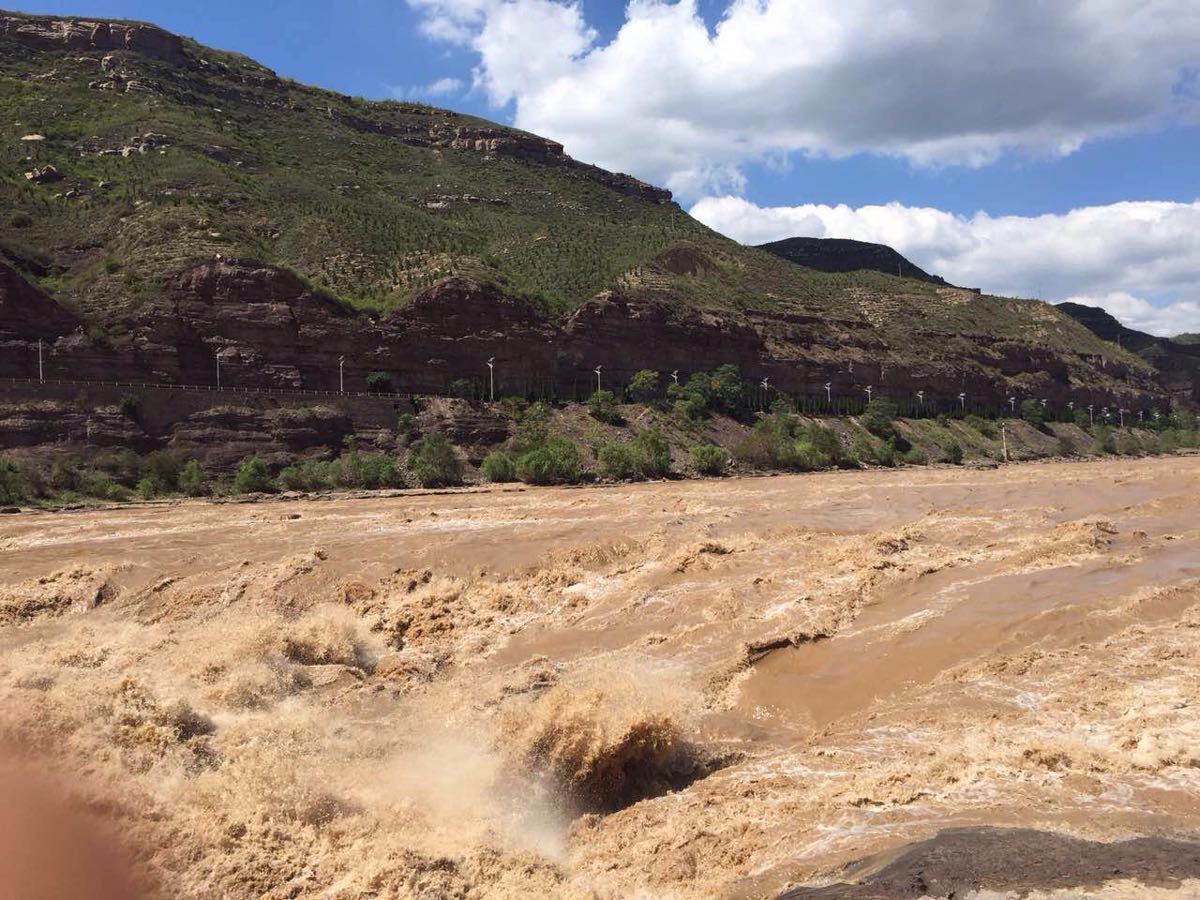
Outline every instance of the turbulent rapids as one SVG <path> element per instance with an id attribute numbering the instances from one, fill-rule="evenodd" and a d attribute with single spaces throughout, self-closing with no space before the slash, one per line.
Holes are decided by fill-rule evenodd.
<path id="1" fill-rule="evenodd" d="M 0 520 L 0 739 L 9 779 L 35 768 L 78 819 L 122 846 L 135 883 L 148 895 L 192 897 L 885 897 L 1028 891 L 1052 897 L 1080 891 L 1115 897 L 1200 888 L 1200 456 L 1007 467 L 994 471 L 930 469 L 571 489 L 510 489 L 358 499 L 152 504 L 86 512 L 20 514 Z"/>

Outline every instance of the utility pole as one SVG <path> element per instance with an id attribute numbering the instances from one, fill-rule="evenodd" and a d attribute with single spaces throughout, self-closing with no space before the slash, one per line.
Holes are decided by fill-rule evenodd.
<path id="1" fill-rule="evenodd" d="M 490 357 L 486 363 L 489 370 L 489 393 L 490 401 L 494 403 L 495 399 L 494 380 L 494 369 L 495 357 Z"/>
<path id="2" fill-rule="evenodd" d="M 1006 426 L 1002 421 L 1001 425 L 1002 439 L 1002 447 L 1003 459 L 1005 463 L 1009 463 L 1009 454 L 1007 444 L 1007 435 Z"/>
<path id="3" fill-rule="evenodd" d="M 344 393 L 344 371 L 345 355 L 339 357 L 339 394 Z"/>

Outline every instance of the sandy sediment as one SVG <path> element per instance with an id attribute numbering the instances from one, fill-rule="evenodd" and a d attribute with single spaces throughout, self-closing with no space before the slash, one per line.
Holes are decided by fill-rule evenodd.
<path id="1" fill-rule="evenodd" d="M 1200 516 L 1200 459 L 1162 459 L 1004 468 L 996 471 L 926 470 L 334 501 L 218 505 L 203 503 L 11 517 L 0 523 L 0 733 L 7 756 L 60 779 L 87 814 L 115 831 L 129 852 L 130 879 L 164 895 L 189 897 L 772 896 L 790 888 L 875 891 L 814 896 L 905 896 L 882 863 L 941 834 L 975 836 L 934 845 L 969 859 L 985 845 L 998 873 L 1019 847 L 986 827 L 1041 833 L 1048 853 L 1062 841 L 1121 842 L 1129 866 L 1109 877 L 1089 866 L 1008 883 L 981 866 L 942 873 L 961 890 L 1123 891 L 1187 889 L 1200 872 L 1163 870 L 1153 849 L 1200 835 Z"/>

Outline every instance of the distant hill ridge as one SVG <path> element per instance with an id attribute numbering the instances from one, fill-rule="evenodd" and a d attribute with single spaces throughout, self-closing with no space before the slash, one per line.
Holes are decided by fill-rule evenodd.
<path id="1" fill-rule="evenodd" d="M 1156 368 L 1162 375 L 1163 384 L 1180 400 L 1190 400 L 1200 395 L 1200 341 L 1190 342 L 1185 335 L 1165 339 L 1126 327 L 1104 309 L 1071 302 L 1057 303 L 1057 308 L 1087 327 L 1099 337 L 1137 355 Z"/>
<path id="2" fill-rule="evenodd" d="M 800 265 L 826 272 L 846 273 L 863 270 L 871 270 L 939 285 L 950 286 L 944 278 L 926 272 L 892 248 L 886 245 L 841 238 L 794 237 L 759 245 L 761 249 Z"/>

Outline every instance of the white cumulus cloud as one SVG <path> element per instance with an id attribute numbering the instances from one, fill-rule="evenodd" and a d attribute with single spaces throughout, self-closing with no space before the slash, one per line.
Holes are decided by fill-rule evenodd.
<path id="1" fill-rule="evenodd" d="M 1194 111 L 1200 58 L 1200 4 L 1193 0 L 906 0 L 732 0 L 713 30 L 698 14 L 695 0 L 630 0 L 621 29 L 607 43 L 598 40 L 579 3 L 560 0 L 407 0 L 421 15 L 425 35 L 471 48 L 479 56 L 474 78 L 496 105 L 513 103 L 516 125 L 561 141 L 577 157 L 664 184 L 688 196 L 741 186 L 741 166 L 797 152 L 838 156 L 860 152 L 892 155 L 920 163 L 982 165 L 1009 151 L 1055 155 L 1068 154 L 1089 140 L 1162 124 Z"/>
<path id="2" fill-rule="evenodd" d="M 716 230 L 745 243 L 756 244 L 796 236 L 848 238 L 888 244 L 926 270 L 941 275 L 953 283 L 1007 295 L 1038 297 L 1055 302 L 1069 300 L 1105 308 L 1131 327 L 1161 335 L 1200 330 L 1200 202 L 1127 202 L 1075 209 L 1062 214 L 1032 216 L 957 215 L 937 209 L 890 204 L 858 207 L 809 204 L 787 207 L 761 207 L 737 196 L 703 198 L 690 209 L 693 216 Z"/>
<path id="3" fill-rule="evenodd" d="M 455 77 L 443 77 L 422 85 L 405 88 L 397 88 L 393 93 L 396 99 L 426 99 L 439 98 L 463 93 L 467 85 L 462 79 Z"/>

